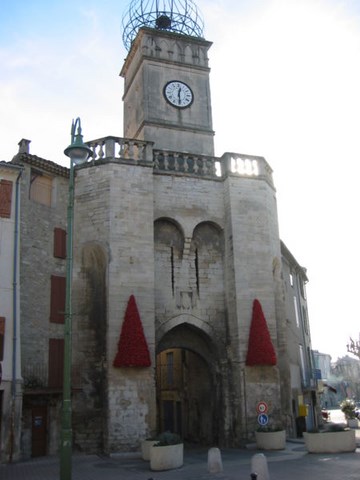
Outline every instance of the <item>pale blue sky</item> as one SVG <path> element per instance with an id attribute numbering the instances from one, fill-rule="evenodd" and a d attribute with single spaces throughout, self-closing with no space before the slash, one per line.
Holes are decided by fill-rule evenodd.
<path id="1" fill-rule="evenodd" d="M 336 357 L 345 354 L 349 335 L 357 336 L 360 329 L 357 299 L 359 287 L 358 273 L 360 269 L 359 196 L 360 158 L 360 2 L 356 0 L 197 0 L 204 18 L 206 39 L 215 42 L 209 52 L 216 154 L 231 151 L 264 156 L 273 169 L 277 192 L 281 238 L 301 264 L 308 269 L 309 283 L 307 288 L 313 347 Z M 22 137 L 32 140 L 30 153 L 67 165 L 63 150 L 69 144 L 71 119 L 80 115 L 85 141 L 112 134 L 122 136 L 122 102 L 123 82 L 119 75 L 126 52 L 122 43 L 121 18 L 129 2 L 109 0 L 15 0 L 3 2 L 0 19 L 0 160 L 10 160 L 17 151 L 17 143 Z"/>

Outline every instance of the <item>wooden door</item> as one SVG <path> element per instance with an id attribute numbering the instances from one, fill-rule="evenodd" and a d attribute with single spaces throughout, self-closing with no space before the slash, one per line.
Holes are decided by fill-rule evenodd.
<path id="1" fill-rule="evenodd" d="M 33 406 L 32 409 L 32 457 L 45 456 L 47 452 L 47 406 Z"/>

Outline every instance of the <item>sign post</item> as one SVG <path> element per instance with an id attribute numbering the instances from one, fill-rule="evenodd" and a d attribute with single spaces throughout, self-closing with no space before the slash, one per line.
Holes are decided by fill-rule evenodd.
<path id="1" fill-rule="evenodd" d="M 258 416 L 257 420 L 260 426 L 266 426 L 268 423 L 269 419 L 267 414 L 268 410 L 268 406 L 266 402 L 262 401 L 257 404 L 256 409 Z"/>

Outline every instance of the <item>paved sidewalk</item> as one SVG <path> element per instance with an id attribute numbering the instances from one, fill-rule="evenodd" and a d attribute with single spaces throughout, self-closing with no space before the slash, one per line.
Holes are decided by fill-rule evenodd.
<path id="1" fill-rule="evenodd" d="M 73 455 L 73 465 L 72 480 L 222 480 L 249 480 L 251 471 L 251 459 L 253 455 L 260 452 L 251 446 L 247 449 L 222 449 L 223 472 L 218 474 L 208 474 L 207 469 L 207 449 L 193 449 L 185 451 L 184 466 L 179 469 L 162 472 L 152 472 L 149 467 L 149 463 L 144 461 L 137 455 L 121 455 L 109 457 L 90 455 Z M 298 442 L 288 442 L 285 450 L 273 452 L 264 452 L 267 459 L 271 480 L 360 480 L 360 449 L 353 453 L 321 455 L 307 454 L 303 444 Z M 43 457 L 23 462 L 16 463 L 9 465 L 0 465 L 0 480 L 57 480 L 59 476 L 59 462 L 58 457 Z"/>

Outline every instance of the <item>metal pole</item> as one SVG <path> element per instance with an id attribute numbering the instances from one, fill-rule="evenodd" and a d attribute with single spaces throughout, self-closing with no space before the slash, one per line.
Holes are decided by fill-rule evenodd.
<path id="1" fill-rule="evenodd" d="M 66 289 L 65 308 L 64 331 L 64 356 L 63 389 L 62 426 L 60 451 L 60 480 L 71 480 L 72 476 L 72 421 L 71 416 L 72 412 L 71 401 L 71 385 L 72 341 L 72 274 L 73 252 L 73 228 L 74 206 L 74 165 L 72 159 L 70 159 L 70 172 L 67 213 L 67 233 L 66 252 L 67 256 L 66 269 Z"/>
<path id="2" fill-rule="evenodd" d="M 63 384 L 62 425 L 61 435 L 60 454 L 60 480 L 71 480 L 72 476 L 72 424 L 71 383 L 72 349 L 72 275 L 73 253 L 73 232 L 74 210 L 74 172 L 75 166 L 86 162 L 89 157 L 92 153 L 91 149 L 82 142 L 80 117 L 71 123 L 71 144 L 63 151 L 70 159 L 70 171 L 67 214 L 67 239 L 66 246 L 67 250 L 66 275 L 66 291 L 65 308 L 64 331 L 64 361 Z"/>

